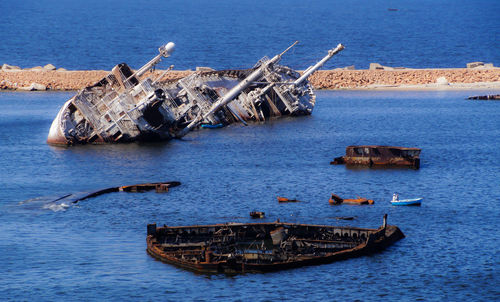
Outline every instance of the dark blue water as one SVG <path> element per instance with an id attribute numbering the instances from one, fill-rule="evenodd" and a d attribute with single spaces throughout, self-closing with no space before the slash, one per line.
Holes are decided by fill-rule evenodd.
<path id="1" fill-rule="evenodd" d="M 0 5 L 0 63 L 30 67 L 49 63 L 70 69 L 109 69 L 122 61 L 137 69 L 155 55 L 159 46 L 169 41 L 177 43 L 177 51 L 162 67 L 174 64 L 177 69 L 193 69 L 197 66 L 210 66 L 217 69 L 252 67 L 263 55 L 274 56 L 296 40 L 302 41 L 282 62 L 294 68 L 304 69 L 339 43 L 345 44 L 347 49 L 325 65 L 325 69 L 352 65 L 366 69 L 371 61 L 390 66 L 402 66 L 418 68 L 465 67 L 467 62 L 484 61 L 500 66 L 500 0 L 418 0 L 389 0 L 311 1 L 289 0 L 285 1 L 169 0 L 134 1 L 128 0 L 88 1 L 66 0 L 1 0 Z"/>
<path id="2" fill-rule="evenodd" d="M 464 101 L 471 92 L 318 92 L 317 106 L 312 116 L 244 126 L 236 125 L 217 130 L 204 130 L 189 134 L 185 140 L 160 143 L 90 146 L 59 148 L 46 145 L 45 140 L 51 121 L 70 93 L 0 93 L 0 300 L 82 300 L 199 301 L 230 300 L 253 301 L 298 300 L 431 301 L 498 300 L 500 279 L 498 223 L 500 219 L 500 102 Z M 398 225 L 407 237 L 380 254 L 330 264 L 265 274 L 201 276 L 157 261 L 145 253 L 146 224 L 151 223 L 178 225 L 250 221 L 248 213 L 255 209 L 267 212 L 267 221 L 281 220 L 293 222 L 374 227 L 381 225 L 383 213 L 388 213 L 389 223 Z M 420 147 L 422 163 L 419 171 L 402 169 L 390 170 L 351 169 L 329 165 L 331 158 L 344 154 L 345 146 L 351 144 L 384 144 Z M 87 200 L 73 206 L 45 208 L 48 197 L 112 186 L 164 180 L 179 180 L 183 184 L 166 194 L 146 193 L 118 193 Z M 327 199 L 332 192 L 345 197 L 363 196 L 375 199 L 374 206 L 330 206 Z M 393 192 L 400 192 L 403 197 L 424 197 L 422 207 L 392 207 L 389 201 Z M 278 204 L 276 195 L 298 198 L 302 203 Z M 337 221 L 335 216 L 356 216 L 354 221 Z"/>

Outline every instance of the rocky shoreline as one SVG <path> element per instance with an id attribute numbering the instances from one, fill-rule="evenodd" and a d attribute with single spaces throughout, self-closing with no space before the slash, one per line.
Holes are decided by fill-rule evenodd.
<path id="1" fill-rule="evenodd" d="M 500 68 L 496 67 L 457 68 L 443 69 L 426 69 L 386 68 L 377 66 L 369 70 L 354 70 L 346 69 L 320 70 L 311 75 L 309 79 L 315 89 L 335 90 L 344 89 L 450 89 L 472 89 L 476 88 L 487 89 L 500 89 Z M 78 90 L 94 84 L 104 77 L 109 72 L 102 70 L 89 70 L 69 71 L 61 68 L 57 69 L 50 64 L 43 67 L 37 67 L 29 69 L 1 68 L 0 73 L 0 90 L 41 91 L 47 90 L 56 91 Z M 162 80 L 169 80 L 184 77 L 195 71 L 170 71 Z M 153 77 L 160 75 L 163 71 L 155 70 Z M 144 76 L 152 76 L 149 72 Z"/>
<path id="2" fill-rule="evenodd" d="M 500 68 L 482 69 L 473 69 L 462 68 L 458 69 L 413 69 L 391 70 L 320 70 L 310 76 L 309 80 L 316 89 L 389 89 L 393 88 L 412 89 L 430 89 L 434 88 L 438 89 L 455 88 L 500 88 Z"/>

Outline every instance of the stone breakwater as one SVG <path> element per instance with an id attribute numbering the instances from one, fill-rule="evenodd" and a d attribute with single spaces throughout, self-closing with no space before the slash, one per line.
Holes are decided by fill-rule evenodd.
<path id="1" fill-rule="evenodd" d="M 410 86 L 436 84 L 445 85 L 450 83 L 457 84 L 468 84 L 486 82 L 500 82 L 500 68 L 484 69 L 469 69 L 464 68 L 460 69 L 419 69 L 387 70 L 320 70 L 310 76 L 309 81 L 313 84 L 316 89 L 352 89 L 373 88 L 379 86 Z"/>
<path id="2" fill-rule="evenodd" d="M 38 90 L 36 89 L 27 89 L 35 83 L 45 87 L 46 90 L 57 90 L 61 91 L 68 90 L 79 90 L 85 87 L 95 84 L 107 75 L 110 71 L 99 70 L 77 71 L 61 71 L 55 70 L 51 71 L 43 70 L 20 70 L 16 71 L 0 71 L 0 89 L 23 90 Z M 191 71 L 172 71 L 163 77 L 164 80 L 179 78 L 189 75 Z M 160 75 L 162 71 L 156 70 L 152 76 L 151 73 L 146 73 L 145 76 L 150 76 L 155 77 Z"/>
<path id="3" fill-rule="evenodd" d="M 319 70 L 310 76 L 309 80 L 316 89 L 371 89 L 387 87 L 408 87 L 420 85 L 438 84 L 442 86 L 453 84 L 460 84 L 487 83 L 500 84 L 500 68 L 474 69 L 458 68 L 456 69 L 412 69 L 390 70 Z M 39 70 L 16 70 L 0 71 L 0 89 L 17 90 L 78 90 L 94 84 L 107 75 L 108 71 L 99 70 L 79 71 L 55 70 Z M 170 71 L 162 80 L 169 80 L 183 77 L 188 75 L 194 71 Z M 163 72 L 157 69 L 153 75 L 147 73 L 144 75 L 154 78 Z"/>

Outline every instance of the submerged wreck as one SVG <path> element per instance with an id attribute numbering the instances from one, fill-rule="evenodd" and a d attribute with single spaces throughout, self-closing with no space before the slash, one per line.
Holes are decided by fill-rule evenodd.
<path id="1" fill-rule="evenodd" d="M 471 96 L 466 99 L 470 100 L 500 100 L 500 94 L 493 94 L 491 95 L 483 95 Z"/>
<path id="2" fill-rule="evenodd" d="M 383 225 L 377 229 L 285 223 L 276 222 L 272 223 L 232 223 L 196 226 L 183 226 L 173 227 L 169 226 L 157 227 L 155 223 L 147 226 L 147 250 L 150 255 L 164 262 L 188 269 L 204 273 L 231 273 L 275 271 L 309 265 L 321 264 L 363 255 L 379 251 L 405 237 L 397 226 L 387 225 L 385 214 Z"/>
<path id="3" fill-rule="evenodd" d="M 84 88 L 64 104 L 51 125 L 47 141 L 50 144 L 62 145 L 111 143 L 144 140 L 164 140 L 183 137 L 191 130 L 204 125 L 227 125 L 235 122 L 262 121 L 273 117 L 307 115 L 311 114 L 315 104 L 315 95 L 307 78 L 344 47 L 340 44 L 330 51 L 324 58 L 304 71 L 302 75 L 288 67 L 279 65 L 281 58 L 296 42 L 281 53 L 270 59 L 264 56 L 254 67 L 246 70 L 231 70 L 196 72 L 179 80 L 161 81 L 167 71 L 154 80 L 144 75 L 164 58 L 169 57 L 174 49 L 174 43 L 170 42 L 159 48 L 159 54 L 135 72 L 125 63 L 115 66 L 107 76 L 94 85 Z"/>
<path id="4" fill-rule="evenodd" d="M 373 167 L 409 167 L 415 169 L 419 169 L 420 165 L 420 157 L 421 149 L 419 148 L 398 147 L 392 146 L 368 145 L 360 145 L 356 146 L 350 146 L 346 147 L 346 155 L 344 156 L 333 158 L 335 159 L 329 163 L 333 165 L 345 164 L 349 166 L 353 166 L 357 165 Z"/>

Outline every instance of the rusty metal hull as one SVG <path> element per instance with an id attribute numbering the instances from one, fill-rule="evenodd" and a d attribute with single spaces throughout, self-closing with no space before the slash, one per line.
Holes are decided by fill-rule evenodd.
<path id="1" fill-rule="evenodd" d="M 344 160 L 346 165 L 351 166 L 355 166 L 359 165 L 373 167 L 373 168 L 382 167 L 411 167 L 417 169 L 419 169 L 420 164 L 419 159 L 396 157 L 388 159 L 377 157 L 368 157 L 370 158 L 362 157 L 345 157 Z"/>
<path id="2" fill-rule="evenodd" d="M 383 167 L 407 167 L 415 169 L 420 169 L 420 160 L 419 156 L 422 149 L 416 148 L 399 147 L 389 146 L 348 146 L 346 149 L 346 155 L 334 159 L 330 164 L 344 164 L 348 166 L 367 166 L 372 168 Z"/>
<path id="3" fill-rule="evenodd" d="M 148 225 L 147 250 L 150 255 L 164 262 L 187 269 L 203 273 L 225 273 L 266 272 L 327 263 L 368 254 L 380 251 L 405 236 L 398 227 L 389 225 L 375 229 L 282 223 L 275 223 L 225 224 L 198 226 L 174 227 L 156 227 L 156 225 Z M 281 236 L 275 236 L 277 232 Z"/>

